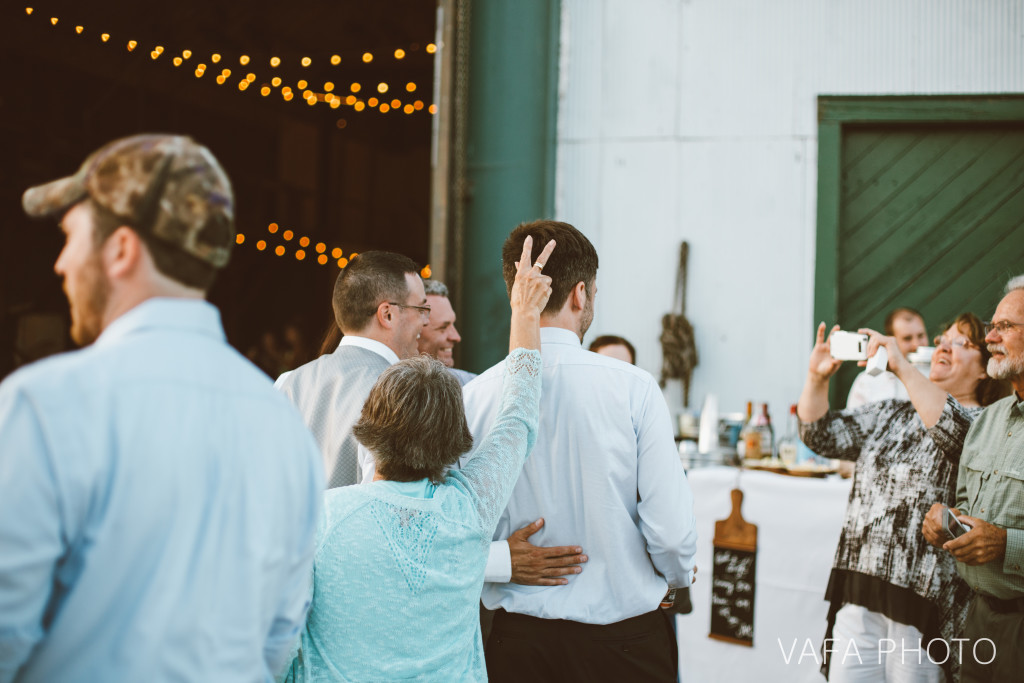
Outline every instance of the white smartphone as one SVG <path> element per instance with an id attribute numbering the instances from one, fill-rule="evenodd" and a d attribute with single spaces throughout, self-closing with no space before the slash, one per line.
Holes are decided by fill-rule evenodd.
<path id="1" fill-rule="evenodd" d="M 829 338 L 831 356 L 838 360 L 850 360 L 859 361 L 867 359 L 868 335 L 836 330 Z"/>

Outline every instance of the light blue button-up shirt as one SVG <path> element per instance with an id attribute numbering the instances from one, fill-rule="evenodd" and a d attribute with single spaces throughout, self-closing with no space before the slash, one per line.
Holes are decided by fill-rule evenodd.
<path id="1" fill-rule="evenodd" d="M 284 661 L 305 617 L 315 533 L 324 483 L 319 451 L 294 408 L 258 370 L 226 344 L 217 309 L 204 301 L 151 298 L 114 321 L 91 347 L 38 362 L 11 375 L 0 387 L 0 682 L 268 681 Z"/>

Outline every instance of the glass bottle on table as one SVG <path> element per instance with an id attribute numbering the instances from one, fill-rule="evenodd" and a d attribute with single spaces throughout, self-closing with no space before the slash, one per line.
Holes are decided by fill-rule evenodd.
<path id="1" fill-rule="evenodd" d="M 785 435 L 778 442 L 778 454 L 785 467 L 793 469 L 797 462 L 799 443 L 797 409 L 797 405 L 793 404 L 790 408 Z"/>
<path id="2" fill-rule="evenodd" d="M 775 455 L 775 447 L 774 430 L 772 426 L 767 403 L 761 403 L 759 414 L 755 416 L 755 426 L 760 437 L 760 449 L 761 457 L 767 459 L 772 459 Z"/>
<path id="3" fill-rule="evenodd" d="M 753 402 L 748 401 L 746 405 L 746 417 L 738 436 L 736 447 L 738 458 L 743 459 L 748 457 L 756 459 L 760 457 L 759 440 L 757 444 L 758 448 L 757 455 L 747 455 L 747 438 L 753 427 Z"/>

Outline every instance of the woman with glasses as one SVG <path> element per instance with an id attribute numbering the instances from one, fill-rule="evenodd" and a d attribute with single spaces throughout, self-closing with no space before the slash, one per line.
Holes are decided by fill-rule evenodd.
<path id="1" fill-rule="evenodd" d="M 326 491 L 314 563 L 311 606 L 296 656 L 281 678 L 288 681 L 486 681 L 478 608 L 491 537 L 537 434 L 541 385 L 539 317 L 551 293 L 550 278 L 540 273 L 556 244 L 551 240 L 531 266 L 532 239 L 527 237 L 510 297 L 512 311 L 509 355 L 506 360 L 502 404 L 494 427 L 462 470 L 447 471 L 472 446 L 459 383 L 441 362 L 421 356 L 401 361 L 382 373 L 371 391 L 352 433 L 377 459 L 374 482 Z"/>
<path id="2" fill-rule="evenodd" d="M 987 352 L 982 321 L 970 313 L 963 313 L 937 340 L 928 379 L 902 356 L 894 338 L 863 329 L 870 337 L 868 355 L 885 346 L 890 369 L 906 387 L 910 400 L 886 400 L 843 411 L 829 411 L 827 386 L 842 362 L 832 358 L 823 322 L 819 327 L 798 409 L 802 441 L 819 455 L 855 462 L 854 477 L 845 521 L 825 598 L 830 602 L 823 671 L 831 683 L 853 681 L 912 681 L 931 682 L 958 677 L 957 644 L 951 640 L 961 633 L 972 590 L 958 577 L 952 556 L 929 545 L 919 531 L 925 514 L 935 500 L 953 506 L 958 463 L 942 457 L 936 443 L 962 444 L 971 422 L 984 407 L 1006 393 L 1004 386 L 986 375 Z"/>

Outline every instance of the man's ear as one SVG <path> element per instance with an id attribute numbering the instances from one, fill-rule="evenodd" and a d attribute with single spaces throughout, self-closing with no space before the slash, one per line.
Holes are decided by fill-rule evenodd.
<path id="1" fill-rule="evenodd" d="M 132 274 L 139 266 L 141 262 L 145 257 L 145 247 L 140 236 L 129 227 L 123 226 L 116 229 L 107 239 L 101 248 L 103 262 L 107 275 L 113 279 L 122 279 Z"/>
<path id="2" fill-rule="evenodd" d="M 585 282 L 580 281 L 574 286 L 571 294 L 572 306 L 573 310 L 582 310 L 585 308 L 587 299 L 587 290 Z"/>
<path id="3" fill-rule="evenodd" d="M 392 319 L 396 312 L 389 302 L 385 301 L 379 304 L 376 310 L 375 316 L 377 321 L 380 326 L 386 329 L 391 329 L 392 325 Z"/>

